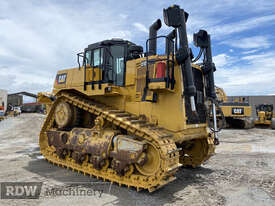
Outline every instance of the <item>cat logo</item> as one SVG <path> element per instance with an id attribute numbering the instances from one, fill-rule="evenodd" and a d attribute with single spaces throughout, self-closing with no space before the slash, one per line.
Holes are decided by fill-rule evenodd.
<path id="1" fill-rule="evenodd" d="M 232 108 L 232 114 L 235 115 L 243 115 L 244 113 L 244 108 Z"/>
<path id="2" fill-rule="evenodd" d="M 66 83 L 67 73 L 63 73 L 61 74 L 57 74 L 56 79 L 56 83 L 59 84 L 65 84 Z"/>

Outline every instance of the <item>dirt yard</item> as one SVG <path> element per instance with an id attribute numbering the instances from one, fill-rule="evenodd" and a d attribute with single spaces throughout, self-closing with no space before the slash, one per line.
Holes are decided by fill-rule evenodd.
<path id="1" fill-rule="evenodd" d="M 163 188 L 153 193 L 149 193 L 145 191 L 136 192 L 136 189 L 130 189 L 113 184 L 105 183 L 99 180 L 85 176 L 64 168 L 60 168 L 47 162 L 39 153 L 38 138 L 39 131 L 45 117 L 44 115 L 36 114 L 23 114 L 18 117 L 12 117 L 0 122 L 0 182 L 43 182 L 41 194 L 39 199 L 31 200 L 0 200 L 0 205 L 89 205 L 184 205 L 229 205 L 248 206 L 275 205 L 275 130 L 265 129 L 235 130 L 230 129 L 224 130 L 220 133 L 220 139 L 221 143 L 216 150 L 216 155 L 203 165 L 196 169 L 190 169 L 182 168 L 177 174 L 177 180 L 167 185 Z M 46 188 L 63 189 L 69 188 L 76 183 L 92 183 L 100 185 L 102 192 L 94 190 L 93 194 L 89 196 L 75 196 L 71 195 L 61 196 L 57 194 L 51 195 L 45 192 Z M 86 187 L 84 184 L 78 187 Z"/>

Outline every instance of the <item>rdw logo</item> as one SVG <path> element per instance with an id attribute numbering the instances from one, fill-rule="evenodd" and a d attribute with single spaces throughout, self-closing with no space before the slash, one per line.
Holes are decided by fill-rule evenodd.
<path id="1" fill-rule="evenodd" d="M 1 199 L 38 199 L 41 192 L 42 182 L 2 182 L 1 185 Z"/>

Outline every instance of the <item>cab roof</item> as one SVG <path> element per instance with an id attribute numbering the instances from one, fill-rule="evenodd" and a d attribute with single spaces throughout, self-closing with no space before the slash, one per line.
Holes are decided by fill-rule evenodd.
<path id="1" fill-rule="evenodd" d="M 128 44 L 129 46 L 131 45 L 135 45 L 134 43 L 127 40 L 125 40 L 117 38 L 115 38 L 108 40 L 104 40 L 100 42 L 95 43 L 88 45 L 88 48 L 86 49 L 93 49 L 103 46 L 108 46 L 120 44 Z"/>

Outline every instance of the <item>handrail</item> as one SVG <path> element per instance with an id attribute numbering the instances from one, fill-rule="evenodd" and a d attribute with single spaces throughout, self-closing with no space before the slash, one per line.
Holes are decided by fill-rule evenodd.
<path id="1" fill-rule="evenodd" d="M 172 50 L 172 61 L 170 58 L 170 53 L 171 53 L 170 49 L 170 45 L 172 42 L 173 46 L 174 44 L 174 41 L 166 36 L 162 35 L 156 37 L 147 39 L 146 44 L 146 81 L 144 89 L 144 92 L 142 97 L 142 101 L 146 101 L 146 99 L 148 87 L 149 84 L 151 79 L 149 77 L 149 62 L 152 61 L 152 60 L 149 60 L 148 46 L 148 42 L 151 40 L 157 39 L 160 38 L 166 38 L 164 39 L 168 40 L 168 46 L 166 56 L 166 58 L 158 59 L 154 59 L 153 61 L 157 62 L 158 61 L 166 61 L 166 79 L 165 77 L 166 84 L 166 88 L 169 88 L 171 84 L 171 89 L 174 89 L 175 80 L 174 77 L 174 51 L 173 51 Z M 170 61 L 172 65 L 171 78 L 170 77 L 170 64 L 169 66 Z M 174 46 L 173 47 L 173 49 L 174 50 Z"/>
<path id="2" fill-rule="evenodd" d="M 80 57 L 85 58 L 84 53 L 85 52 L 79 52 L 81 53 L 77 53 L 77 58 L 78 56 L 77 60 L 79 67 L 79 71 L 81 67 L 80 65 L 79 58 Z"/>

